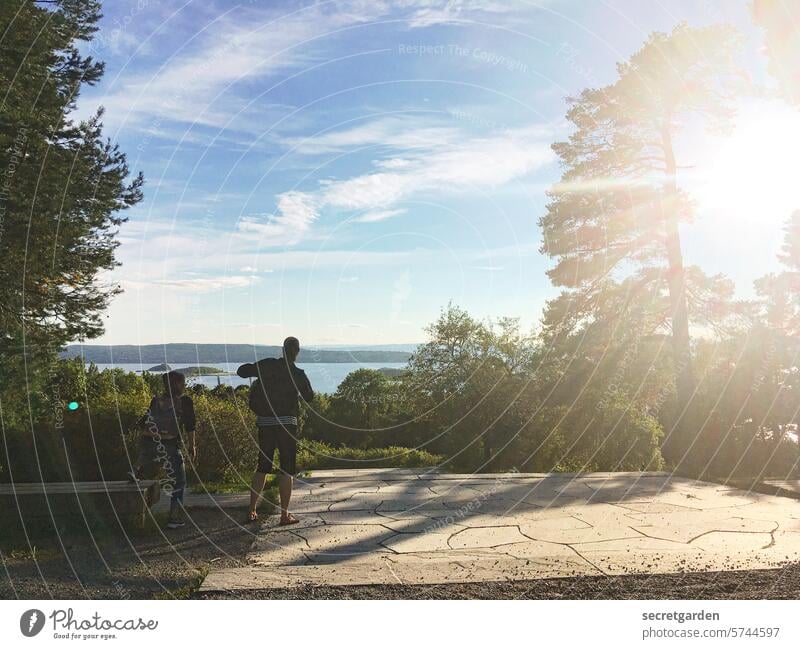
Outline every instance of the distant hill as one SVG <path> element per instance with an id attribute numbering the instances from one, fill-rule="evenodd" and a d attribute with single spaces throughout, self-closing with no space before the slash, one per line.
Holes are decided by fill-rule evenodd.
<path id="1" fill-rule="evenodd" d="M 242 344 L 207 344 L 171 343 L 160 345 L 69 345 L 61 353 L 62 358 L 82 357 L 87 362 L 102 363 L 187 364 L 233 362 L 244 363 L 268 357 L 277 357 L 281 355 L 281 346 L 257 346 Z M 381 350 L 328 350 L 303 348 L 300 353 L 297 363 L 346 363 L 350 362 L 377 363 L 405 363 L 410 357 L 410 353 L 403 351 Z"/>

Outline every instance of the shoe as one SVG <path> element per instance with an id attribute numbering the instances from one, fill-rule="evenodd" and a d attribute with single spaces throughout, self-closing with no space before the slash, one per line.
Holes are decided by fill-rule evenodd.
<path id="1" fill-rule="evenodd" d="M 172 520 L 172 519 L 167 522 L 166 527 L 168 529 L 177 529 L 181 528 L 185 526 L 185 522 L 181 520 Z"/>

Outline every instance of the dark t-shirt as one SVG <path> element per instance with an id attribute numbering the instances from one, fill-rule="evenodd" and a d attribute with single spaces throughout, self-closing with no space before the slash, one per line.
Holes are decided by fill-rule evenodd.
<path id="1" fill-rule="evenodd" d="M 184 432 L 194 432 L 196 425 L 196 418 L 191 397 L 183 394 L 179 399 L 173 401 L 169 396 L 162 396 L 152 397 L 147 413 L 138 421 L 137 426 L 148 436 L 153 436 L 157 433 L 162 439 L 179 439 Z"/>

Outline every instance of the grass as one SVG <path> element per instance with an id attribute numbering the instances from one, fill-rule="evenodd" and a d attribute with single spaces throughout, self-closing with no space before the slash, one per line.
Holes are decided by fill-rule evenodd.
<path id="1" fill-rule="evenodd" d="M 297 465 L 301 475 L 315 470 L 332 469 L 387 468 L 425 468 L 441 465 L 445 457 L 421 450 L 395 446 L 365 449 L 346 447 L 338 447 L 314 440 L 301 439 L 298 446 Z M 249 482 L 239 476 L 230 480 L 207 481 L 190 484 L 188 488 L 191 493 L 200 494 L 207 493 L 212 494 L 239 493 L 248 491 L 250 487 Z M 277 487 L 277 474 L 269 474 L 267 478 L 267 488 Z M 279 461 L 279 453 L 275 460 L 277 465 Z"/>
<path id="2" fill-rule="evenodd" d="M 227 481 L 218 481 L 200 482 L 189 485 L 188 489 L 190 493 L 197 494 L 225 494 L 246 492 L 250 490 L 250 482 L 239 479 Z M 276 489 L 278 483 L 276 474 L 270 474 L 266 476 L 265 489 L 265 498 L 268 491 L 272 489 Z"/>
<path id="3" fill-rule="evenodd" d="M 304 439 L 299 442 L 297 463 L 300 468 L 307 471 L 324 469 L 391 468 L 422 468 L 440 465 L 444 460 L 443 456 L 435 455 L 424 450 L 393 446 L 380 448 L 360 449 L 345 447 L 336 447 L 317 441 Z"/>
<path id="4" fill-rule="evenodd" d="M 209 568 L 205 566 L 197 570 L 197 575 L 188 585 L 173 589 L 155 593 L 152 598 L 155 600 L 186 600 L 191 599 L 195 592 L 199 589 L 209 572 Z"/>

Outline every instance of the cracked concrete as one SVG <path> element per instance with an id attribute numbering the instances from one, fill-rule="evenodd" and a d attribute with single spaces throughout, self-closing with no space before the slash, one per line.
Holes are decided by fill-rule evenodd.
<path id="1" fill-rule="evenodd" d="M 800 559 L 800 500 L 759 494 L 659 473 L 533 474 L 442 474 L 404 469 L 367 470 L 319 471 L 298 482 L 292 507 L 302 521 L 291 528 L 278 527 L 272 518 L 255 531 L 255 539 L 245 566 L 211 571 L 200 589 L 204 592 L 291 587 L 305 585 L 358 585 L 384 583 L 433 584 L 598 575 L 772 568 Z"/>

